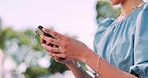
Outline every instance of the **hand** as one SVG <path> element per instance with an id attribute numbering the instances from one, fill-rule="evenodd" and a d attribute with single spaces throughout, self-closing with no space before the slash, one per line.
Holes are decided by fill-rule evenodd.
<path id="1" fill-rule="evenodd" d="M 51 55 L 52 53 L 53 52 L 49 52 L 47 49 L 48 53 L 48 55 L 52 56 L 53 59 L 57 62 L 68 65 L 69 64 L 74 64 L 76 62 L 73 60 L 69 59 L 65 59 L 61 58 L 63 59 L 56 57 L 55 57 Z M 50 43 L 45 43 L 45 40 L 41 39 L 42 44 L 46 44 L 50 46 Z M 57 46 L 53 46 L 51 47 L 55 47 Z M 55 53 L 57 53 L 56 51 Z"/>
<path id="2" fill-rule="evenodd" d="M 68 59 L 64 59 L 64 60 L 57 57 L 53 57 L 53 59 L 57 62 L 68 65 L 70 64 L 74 64 L 76 62 L 74 60 Z"/>
<path id="3" fill-rule="evenodd" d="M 41 35 L 41 40 L 45 40 L 46 42 L 47 43 L 42 43 L 42 46 L 47 49 L 50 53 L 50 55 L 54 57 L 70 59 L 74 60 L 78 60 L 82 61 L 83 60 L 85 55 L 89 55 L 89 51 L 90 49 L 83 43 L 77 40 L 67 36 L 65 36 L 61 34 L 51 30 L 43 28 L 45 29 L 42 30 L 46 33 L 50 34 L 55 37 L 59 39 L 58 40 L 44 36 L 45 35 Z M 54 47 L 48 46 L 48 44 L 53 44 L 59 46 L 58 48 Z"/>

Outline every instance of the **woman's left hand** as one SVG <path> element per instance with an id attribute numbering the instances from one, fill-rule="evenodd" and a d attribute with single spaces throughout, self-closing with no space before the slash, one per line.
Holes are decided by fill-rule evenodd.
<path id="1" fill-rule="evenodd" d="M 44 32 L 52 35 L 53 36 L 57 38 L 58 39 L 54 39 L 43 35 L 41 35 L 41 39 L 45 40 L 46 42 L 46 44 L 42 44 L 43 47 L 47 49 L 50 53 L 51 56 L 61 58 L 68 58 L 74 60 L 81 60 L 81 61 L 83 60 L 85 55 L 89 55 L 88 53 L 90 49 L 83 43 L 82 42 L 70 37 L 63 35 L 52 30 L 51 30 L 44 28 L 43 30 Z M 52 44 L 59 46 L 58 48 L 49 46 L 48 44 L 47 46 L 47 43 Z"/>

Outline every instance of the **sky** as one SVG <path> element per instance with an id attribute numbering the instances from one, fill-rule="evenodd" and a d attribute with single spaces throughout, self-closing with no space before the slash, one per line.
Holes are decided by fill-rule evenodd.
<path id="1" fill-rule="evenodd" d="M 34 29 L 39 25 L 41 25 L 48 28 L 53 27 L 55 30 L 56 31 L 61 33 L 64 34 L 66 33 L 77 36 L 79 40 L 85 43 L 88 47 L 92 48 L 93 46 L 93 40 L 97 26 L 96 21 L 96 10 L 95 8 L 97 0 L 0 0 L 0 17 L 2 20 L 2 22 L 3 28 L 10 27 L 15 28 L 13 29 L 18 30 L 20 31 L 29 28 Z"/>

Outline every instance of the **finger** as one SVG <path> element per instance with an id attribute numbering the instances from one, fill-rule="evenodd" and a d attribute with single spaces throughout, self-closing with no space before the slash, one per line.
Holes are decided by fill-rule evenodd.
<path id="1" fill-rule="evenodd" d="M 53 56 L 52 57 L 52 53 L 48 52 L 47 54 L 53 58 L 54 59 L 58 58 Z"/>
<path id="2" fill-rule="evenodd" d="M 61 48 L 52 47 L 45 44 L 43 44 L 41 45 L 51 53 L 60 53 L 62 51 Z"/>
<path id="3" fill-rule="evenodd" d="M 40 41 L 43 45 L 44 44 L 47 42 L 41 38 L 40 37 Z"/>
<path id="4" fill-rule="evenodd" d="M 59 54 L 51 53 L 51 56 L 59 58 L 66 58 L 65 54 Z"/>
<path id="5" fill-rule="evenodd" d="M 58 57 L 52 56 L 52 53 L 48 53 L 48 55 L 49 55 L 55 60 L 57 61 L 55 62 L 59 62 L 60 60 Z"/>
<path id="6" fill-rule="evenodd" d="M 53 58 L 56 58 L 51 55 L 53 53 L 48 52 L 47 54 Z"/>
<path id="7" fill-rule="evenodd" d="M 54 47 L 58 48 L 59 46 L 49 43 L 51 42 L 46 42 L 46 45 L 53 47 Z"/>
<path id="8" fill-rule="evenodd" d="M 52 44 L 48 42 L 46 42 L 46 45 L 53 47 L 54 47 L 54 44 Z"/>
<path id="9" fill-rule="evenodd" d="M 51 56 L 52 53 L 50 52 L 46 53 Z"/>
<path id="10" fill-rule="evenodd" d="M 65 60 L 60 60 L 60 59 L 56 57 L 54 58 L 56 62 L 58 62 L 63 63 L 64 61 Z"/>
<path id="11" fill-rule="evenodd" d="M 48 43 L 60 46 L 60 41 L 46 36 L 45 35 L 41 35 L 41 38 L 47 42 Z"/>
<path id="12" fill-rule="evenodd" d="M 56 62 L 60 62 L 60 63 L 64 64 L 64 62 L 68 61 L 64 58 L 61 58 L 53 56 L 52 57 Z M 48 53 L 51 55 L 52 55 L 52 53 Z"/>
<path id="13" fill-rule="evenodd" d="M 61 39 L 65 36 L 61 34 L 50 29 L 44 28 L 43 27 L 43 31 L 46 33 L 50 34 L 55 37 L 59 39 Z"/>

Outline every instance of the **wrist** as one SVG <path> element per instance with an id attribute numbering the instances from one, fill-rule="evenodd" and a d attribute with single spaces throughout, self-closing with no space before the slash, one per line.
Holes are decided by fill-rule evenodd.
<path id="1" fill-rule="evenodd" d="M 72 66 L 76 65 L 75 64 L 75 61 L 71 61 L 71 62 L 65 64 L 67 67 Z"/>
<path id="2" fill-rule="evenodd" d="M 66 64 L 64 64 L 68 67 L 75 67 L 80 68 L 81 66 L 78 61 L 73 61 L 72 63 Z"/>
<path id="3" fill-rule="evenodd" d="M 92 57 L 96 57 L 98 55 L 90 49 L 88 48 L 83 54 L 81 58 L 80 57 L 80 61 L 81 61 L 86 64 L 88 64 L 86 63 L 91 60 L 88 60 L 92 58 Z"/>

